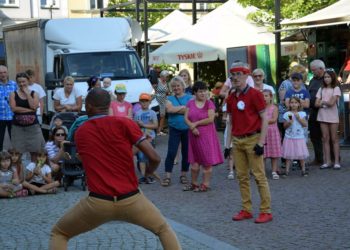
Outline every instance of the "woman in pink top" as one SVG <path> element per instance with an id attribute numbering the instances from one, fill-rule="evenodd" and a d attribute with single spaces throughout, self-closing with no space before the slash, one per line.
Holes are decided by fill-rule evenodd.
<path id="1" fill-rule="evenodd" d="M 132 105 L 128 102 L 124 100 L 127 92 L 126 87 L 124 84 L 118 84 L 115 86 L 115 90 L 114 92 L 116 96 L 116 100 L 111 102 L 109 110 L 109 115 L 111 116 L 115 116 L 132 118 Z"/>
<path id="2" fill-rule="evenodd" d="M 338 85 L 337 77 L 333 69 L 326 69 L 322 86 L 317 92 L 315 106 L 319 108 L 317 119 L 320 123 L 321 127 L 324 158 L 324 164 L 319 169 L 326 169 L 331 167 L 330 145 L 332 145 L 334 153 L 334 158 L 335 163 L 333 169 L 340 169 L 339 158 L 339 141 L 337 133 L 339 124 L 338 107 L 338 100 L 341 95 L 341 91 Z"/>

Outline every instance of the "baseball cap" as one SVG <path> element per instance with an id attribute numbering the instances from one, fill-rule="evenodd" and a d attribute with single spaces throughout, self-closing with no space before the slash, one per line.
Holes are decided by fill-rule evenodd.
<path id="1" fill-rule="evenodd" d="M 139 100 L 145 100 L 150 101 L 152 99 L 150 94 L 146 93 L 141 93 L 139 97 Z"/>
<path id="2" fill-rule="evenodd" d="M 121 83 L 122 84 L 116 84 L 115 89 L 115 93 L 127 93 L 126 87 L 125 85 Z"/>
<path id="3" fill-rule="evenodd" d="M 291 75 L 291 79 L 293 79 L 302 80 L 303 78 L 302 74 L 300 73 L 294 73 Z"/>

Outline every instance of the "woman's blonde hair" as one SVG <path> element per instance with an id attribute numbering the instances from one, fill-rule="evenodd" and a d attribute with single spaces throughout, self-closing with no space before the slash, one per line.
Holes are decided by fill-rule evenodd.
<path id="1" fill-rule="evenodd" d="M 172 86 L 178 83 L 180 83 L 182 86 L 184 90 L 186 87 L 186 85 L 182 77 L 178 76 L 176 76 L 172 78 L 170 82 L 170 86 Z"/>
<path id="2" fill-rule="evenodd" d="M 307 70 L 305 66 L 304 68 L 304 66 L 300 64 L 295 64 L 297 65 L 292 66 L 289 71 L 289 76 L 290 76 L 294 73 L 298 73 L 302 74 L 303 78 L 303 82 L 305 82 L 307 79 Z"/>
<path id="3" fill-rule="evenodd" d="M 178 75 L 181 76 L 181 74 L 186 73 L 188 76 L 188 82 L 189 86 L 192 86 L 192 81 L 191 76 L 188 69 L 184 69 L 180 70 L 180 71 Z"/>
<path id="4" fill-rule="evenodd" d="M 70 81 L 70 82 L 74 83 L 74 78 L 71 76 L 66 76 L 63 81 L 65 84 L 66 81 Z"/>

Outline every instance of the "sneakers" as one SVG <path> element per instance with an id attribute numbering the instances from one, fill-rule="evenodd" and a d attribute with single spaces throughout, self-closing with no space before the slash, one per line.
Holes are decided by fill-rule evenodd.
<path id="1" fill-rule="evenodd" d="M 227 177 L 228 179 L 233 180 L 235 176 L 234 177 L 234 172 L 232 171 L 230 171 Z"/>
<path id="2" fill-rule="evenodd" d="M 146 184 L 152 184 L 156 182 L 154 178 L 150 176 L 149 177 L 148 175 Z"/>
<path id="3" fill-rule="evenodd" d="M 306 171 L 302 171 L 301 174 L 302 177 L 307 177 L 308 175 L 308 171 L 304 170 Z"/>
<path id="4" fill-rule="evenodd" d="M 153 177 L 149 176 L 150 177 L 143 177 L 139 178 L 138 183 L 141 184 L 151 184 L 155 183 L 155 179 Z"/>
<path id="5" fill-rule="evenodd" d="M 258 223 L 266 223 L 272 221 L 273 218 L 271 213 L 260 213 L 258 218 L 253 222 Z"/>
<path id="6" fill-rule="evenodd" d="M 334 170 L 340 170 L 341 168 L 340 164 L 335 164 L 333 167 Z"/>
<path id="7" fill-rule="evenodd" d="M 324 170 L 322 169 L 327 169 L 331 168 L 331 166 L 327 164 L 324 164 L 320 166 L 319 169 Z"/>
<path id="8" fill-rule="evenodd" d="M 254 218 L 253 217 L 252 213 L 248 212 L 244 210 L 242 210 L 237 214 L 232 217 L 233 222 L 234 221 L 239 221 L 243 220 L 248 219 Z"/>
<path id="9" fill-rule="evenodd" d="M 147 179 L 145 177 L 141 177 L 140 179 L 139 177 L 138 183 L 141 184 L 146 184 L 147 183 Z"/>
<path id="10" fill-rule="evenodd" d="M 278 180 L 279 178 L 279 174 L 278 176 L 277 172 L 272 172 L 272 179 L 274 180 Z"/>

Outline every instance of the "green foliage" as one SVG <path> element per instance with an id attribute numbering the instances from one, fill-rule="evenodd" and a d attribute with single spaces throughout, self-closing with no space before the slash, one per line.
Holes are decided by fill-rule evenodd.
<path id="1" fill-rule="evenodd" d="M 339 0 L 311 0 L 313 1 L 307 0 L 280 0 L 281 12 L 282 19 L 294 19 L 299 18 L 312 13 L 316 11 L 326 7 L 338 1 Z M 260 9 L 260 10 L 250 15 L 249 18 L 255 22 L 261 24 L 267 24 L 272 25 L 274 22 L 275 0 L 236 0 L 244 6 L 250 6 L 252 5 Z"/>
<path id="2" fill-rule="evenodd" d="M 136 20 L 136 4 L 131 4 L 131 5 L 123 7 L 123 8 L 127 9 L 131 9 L 135 11 L 127 12 L 114 12 L 110 11 L 106 16 L 113 17 L 130 17 Z M 164 11 L 166 12 L 148 12 L 148 25 L 149 27 L 156 23 L 162 19 L 171 12 L 169 11 L 170 12 Z M 179 4 L 169 3 L 148 3 L 148 9 L 178 9 Z M 109 0 L 108 7 L 112 6 L 116 4 L 125 3 L 130 1 L 128 0 Z M 141 3 L 140 6 L 140 14 L 139 12 L 141 22 L 143 23 L 143 3 Z"/>

